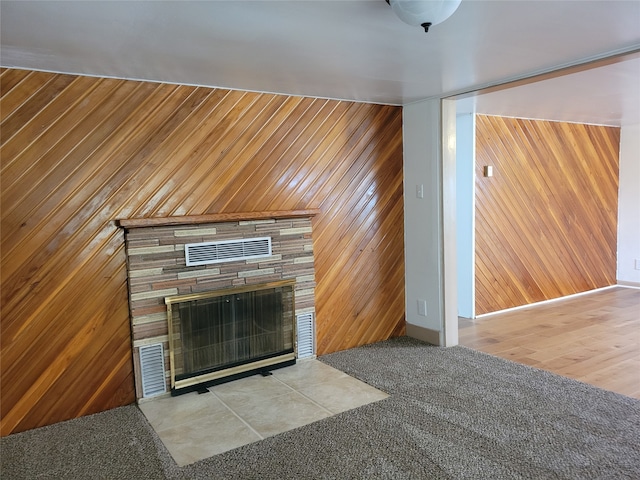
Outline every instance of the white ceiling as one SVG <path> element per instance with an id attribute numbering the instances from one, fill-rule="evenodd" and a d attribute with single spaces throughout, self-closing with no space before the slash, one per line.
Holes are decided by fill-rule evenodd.
<path id="1" fill-rule="evenodd" d="M 483 113 L 493 115 L 616 126 L 640 124 L 640 53 L 616 57 L 616 62 L 601 61 L 607 65 L 591 66 L 586 70 L 567 74 L 560 74 L 543 80 L 527 82 L 514 88 L 510 86 L 487 93 L 475 94 L 457 101 L 457 113 Z"/>
<path id="2" fill-rule="evenodd" d="M 451 18 L 427 32 L 400 22 L 384 0 L 142 1 L 0 1 L 0 62 L 2 66 L 70 73 L 220 87 L 398 105 L 465 92 L 596 59 L 640 50 L 640 0 L 501 1 L 465 0 Z M 619 62 L 566 77 L 478 96 L 459 104 L 460 108 L 483 113 L 612 125 L 640 123 L 640 59 L 634 54 Z"/>

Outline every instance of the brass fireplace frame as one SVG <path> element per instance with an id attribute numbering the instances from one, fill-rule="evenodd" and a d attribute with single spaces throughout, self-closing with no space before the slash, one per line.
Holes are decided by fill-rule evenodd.
<path id="1" fill-rule="evenodd" d="M 261 284 L 215 290 L 205 292 L 164 297 L 167 308 L 169 343 L 170 377 L 172 394 L 185 388 L 188 392 L 190 387 L 202 384 L 212 384 L 227 377 L 233 378 L 255 371 L 266 370 L 270 367 L 274 368 L 294 364 L 297 357 L 297 343 L 295 313 L 295 279 L 291 279 Z M 290 286 L 292 290 L 292 345 L 293 351 L 264 359 L 249 362 L 244 364 L 218 370 L 183 379 L 176 380 L 175 357 L 175 344 L 172 306 L 179 303 L 263 290 Z"/>

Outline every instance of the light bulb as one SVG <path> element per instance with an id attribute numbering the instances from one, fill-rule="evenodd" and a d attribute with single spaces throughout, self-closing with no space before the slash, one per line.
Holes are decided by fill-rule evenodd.
<path id="1" fill-rule="evenodd" d="M 389 4 L 394 12 L 401 20 L 410 25 L 417 26 L 422 26 L 427 31 L 430 26 L 438 24 L 450 17 L 456 11 L 462 0 L 389 0 Z"/>

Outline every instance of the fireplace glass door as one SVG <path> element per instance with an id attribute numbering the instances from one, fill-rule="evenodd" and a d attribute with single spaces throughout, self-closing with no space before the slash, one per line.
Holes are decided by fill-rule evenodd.
<path id="1" fill-rule="evenodd" d="M 294 293 L 293 282 L 287 281 L 271 284 L 216 291 L 199 294 L 170 297 L 166 299 L 169 317 L 172 388 L 178 388 L 221 378 L 253 369 L 267 367 L 272 361 L 278 363 L 284 354 L 288 358 L 295 358 L 294 305 Z"/>

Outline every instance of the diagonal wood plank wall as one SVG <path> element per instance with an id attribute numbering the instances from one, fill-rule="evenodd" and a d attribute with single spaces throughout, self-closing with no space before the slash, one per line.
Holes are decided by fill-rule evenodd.
<path id="1" fill-rule="evenodd" d="M 115 226 L 114 219 L 268 210 L 321 209 L 314 221 L 318 355 L 400 335 L 404 332 L 402 108 L 348 102 L 3 69 L 0 78 L 2 207 L 1 244 L 1 297 L 2 435 L 128 404 L 134 400 L 123 232 Z"/>
<path id="2" fill-rule="evenodd" d="M 485 116 L 476 116 L 476 314 L 482 314 L 616 284 L 617 202 L 620 128 Z M 494 166 L 494 177 L 482 177 L 485 164 Z"/>

